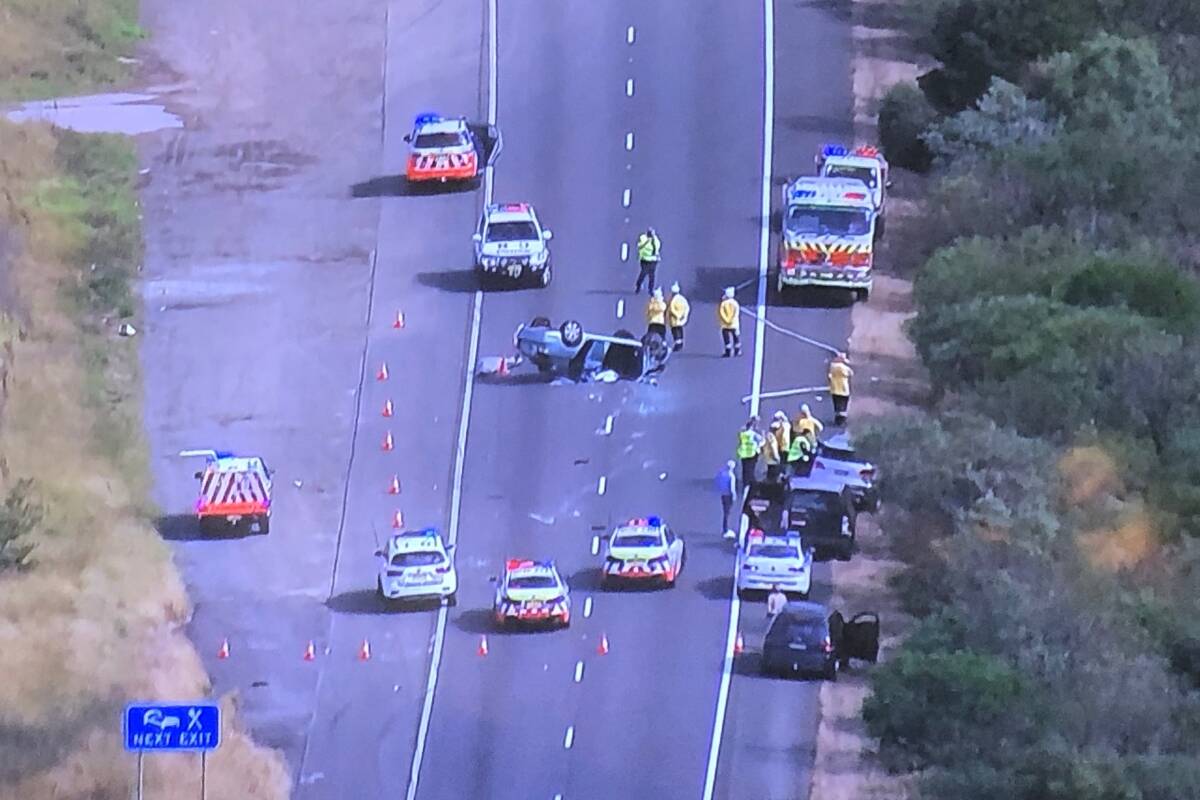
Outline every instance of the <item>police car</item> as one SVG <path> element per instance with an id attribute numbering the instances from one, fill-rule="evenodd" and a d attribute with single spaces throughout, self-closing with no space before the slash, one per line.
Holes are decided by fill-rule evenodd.
<path id="1" fill-rule="evenodd" d="M 524 559 L 509 559 L 505 565 L 505 571 L 499 582 L 494 603 L 494 614 L 497 625 L 502 628 L 521 623 L 566 627 L 570 625 L 571 607 L 569 586 L 562 577 L 553 561 L 539 561 Z"/>
<path id="2" fill-rule="evenodd" d="M 439 532 L 432 527 L 421 530 L 401 532 L 390 537 L 384 547 L 375 552 L 383 561 L 378 578 L 378 591 L 385 600 L 394 601 L 436 599 L 444 598 L 449 605 L 456 604 L 457 575 L 453 559 L 453 545 L 445 545 Z"/>
<path id="3" fill-rule="evenodd" d="M 736 566 L 738 596 L 745 598 L 750 592 L 767 592 L 777 585 L 784 592 L 807 600 L 811 587 L 813 553 L 811 549 L 804 547 L 800 535 L 794 532 L 783 535 L 768 535 L 760 530 L 747 531 L 745 542 L 738 552 Z"/>
<path id="4" fill-rule="evenodd" d="M 491 204 L 485 208 L 473 237 L 476 268 L 485 284 L 500 281 L 530 283 L 544 288 L 551 282 L 552 268 L 548 243 L 553 232 L 542 227 L 534 208 L 528 203 Z"/>
<path id="5" fill-rule="evenodd" d="M 410 151 L 406 166 L 406 179 L 411 182 L 434 181 L 458 181 L 475 179 L 480 173 L 480 145 L 464 118 L 446 119 L 434 113 L 424 113 L 415 118 L 413 132 L 405 136 L 404 140 L 409 143 Z"/>
<path id="6" fill-rule="evenodd" d="M 615 528 L 606 545 L 602 570 L 602 585 L 610 586 L 620 582 L 656 583 L 674 587 L 685 562 L 685 547 L 683 539 L 677 535 L 658 517 L 631 519 L 626 523 Z"/>

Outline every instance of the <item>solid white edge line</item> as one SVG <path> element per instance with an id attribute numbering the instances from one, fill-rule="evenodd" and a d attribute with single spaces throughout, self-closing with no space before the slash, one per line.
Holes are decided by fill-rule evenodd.
<path id="1" fill-rule="evenodd" d="M 575 731 L 574 726 L 569 726 L 567 727 L 564 739 L 564 748 L 569 750 L 573 746 Z"/>
<path id="2" fill-rule="evenodd" d="M 774 73 L 774 0 L 763 0 L 764 22 L 763 35 L 764 89 L 761 216 L 758 286 L 756 300 L 758 316 L 755 332 L 755 354 L 752 378 L 750 412 L 752 416 L 759 413 L 762 376 L 766 305 L 767 274 L 770 240 L 771 175 L 773 163 Z M 740 615 L 740 601 L 735 588 L 731 591 L 730 612 L 723 661 L 704 785 L 703 800 L 712 800 L 715 791 L 718 763 L 728 705 L 734 658 L 734 651 Z"/>
<path id="3" fill-rule="evenodd" d="M 600 476 L 597 487 L 597 494 L 601 496 L 605 494 L 607 485 L 607 481 L 606 476 Z"/>
<path id="4" fill-rule="evenodd" d="M 585 598 L 584 607 L 584 617 L 589 618 L 592 612 L 593 600 L 591 596 Z"/>
<path id="5" fill-rule="evenodd" d="M 600 543 L 598 536 L 593 536 L 591 547 L 591 555 L 597 555 L 599 551 L 599 547 Z"/>
<path id="6" fill-rule="evenodd" d="M 633 132 L 627 132 L 625 140 L 625 147 L 627 151 L 632 151 L 634 148 L 634 136 Z"/>
<path id="7" fill-rule="evenodd" d="M 577 662 L 575 669 L 574 680 L 575 683 L 580 683 L 582 679 L 584 670 L 584 662 L 581 660 Z"/>
<path id="8" fill-rule="evenodd" d="M 629 248 L 628 243 L 622 243 L 621 248 L 621 262 L 627 262 L 629 255 Z"/>
<path id="9" fill-rule="evenodd" d="M 466 447 L 474 385 L 474 368 L 477 358 L 481 324 L 482 292 L 477 290 L 474 295 L 468 353 L 465 365 L 465 382 L 453 473 L 448 543 L 456 543 L 460 518 L 463 475 L 465 464 Z M 433 705 L 442 657 L 449 607 L 443 604 L 438 611 L 428 675 L 405 800 L 415 800 L 431 721 Z M 488 124 L 494 126 L 497 118 L 497 63 L 498 59 L 497 30 L 497 0 L 488 0 L 487 9 L 489 82 L 488 99 Z M 484 205 L 492 203 L 494 169 L 490 164 L 484 171 Z"/>
<path id="10" fill-rule="evenodd" d="M 634 82 L 633 78 L 628 78 L 626 82 L 626 92 L 627 96 L 632 97 L 634 94 Z"/>

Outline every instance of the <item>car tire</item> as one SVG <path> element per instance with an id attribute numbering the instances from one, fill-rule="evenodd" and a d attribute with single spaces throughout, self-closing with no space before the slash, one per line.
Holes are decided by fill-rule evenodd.
<path id="1" fill-rule="evenodd" d="M 446 596 L 445 600 L 448 607 L 455 607 L 457 603 L 456 591 Z"/>
<path id="2" fill-rule="evenodd" d="M 581 344 L 583 340 L 584 332 L 582 325 L 576 320 L 567 320 L 561 325 L 559 330 L 564 345 L 568 347 L 575 347 Z"/>
<path id="3" fill-rule="evenodd" d="M 870 296 L 870 290 L 866 288 L 861 288 L 853 290 L 854 301 L 858 302 L 862 302 L 864 303 L 868 301 Z"/>
<path id="4" fill-rule="evenodd" d="M 200 517 L 198 522 L 201 534 L 204 536 L 215 536 L 219 534 L 224 521 L 216 517 L 207 516 L 205 517 Z"/>
<path id="5" fill-rule="evenodd" d="M 266 535 L 270 533 L 270 515 L 262 515 L 258 517 L 259 534 Z"/>
<path id="6" fill-rule="evenodd" d="M 880 215 L 877 219 L 875 230 L 875 240 L 882 240 L 884 236 L 886 228 L 886 216 Z"/>
<path id="7" fill-rule="evenodd" d="M 541 271 L 539 283 L 541 288 L 545 288 L 549 286 L 552 280 L 552 268 L 548 265 Z"/>
<path id="8" fill-rule="evenodd" d="M 533 318 L 530 324 L 530 327 L 537 328 L 541 327 L 548 328 L 551 326 L 551 322 L 548 317 L 538 316 Z"/>
<path id="9" fill-rule="evenodd" d="M 744 602 L 748 600 L 750 596 L 750 592 L 747 590 L 739 588 L 737 591 L 737 595 L 740 600 Z"/>
<path id="10" fill-rule="evenodd" d="M 835 660 L 826 668 L 823 674 L 824 679 L 831 682 L 837 682 L 838 676 L 838 668 L 837 663 Z"/>

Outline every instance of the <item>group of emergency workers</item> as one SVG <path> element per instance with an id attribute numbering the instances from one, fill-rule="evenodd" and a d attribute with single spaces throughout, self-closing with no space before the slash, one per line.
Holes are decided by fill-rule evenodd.
<path id="1" fill-rule="evenodd" d="M 669 327 L 673 351 L 682 350 L 684 342 L 684 330 L 690 318 L 690 303 L 683 294 L 677 281 L 672 283 L 669 298 L 665 296 L 661 288 L 656 286 L 656 274 L 661 255 L 661 240 L 652 226 L 639 235 L 636 248 L 640 267 L 634 289 L 635 294 L 640 293 L 642 286 L 646 285 L 650 295 L 646 309 L 647 332 L 657 334 L 666 340 Z M 726 287 L 716 310 L 724 348 L 723 357 L 742 356 L 740 333 L 740 305 L 736 299 L 734 287 Z"/>

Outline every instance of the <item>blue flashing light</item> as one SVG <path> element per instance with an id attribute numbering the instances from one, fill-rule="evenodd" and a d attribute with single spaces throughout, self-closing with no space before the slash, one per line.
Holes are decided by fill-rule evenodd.
<path id="1" fill-rule="evenodd" d="M 440 122 L 443 118 L 439 114 L 431 112 L 425 112 L 416 116 L 414 123 L 414 127 L 418 128 L 433 123 Z"/>
<path id="2" fill-rule="evenodd" d="M 837 144 L 825 144 L 822 149 L 822 157 L 840 156 L 844 156 L 849 153 L 848 149 L 843 145 Z"/>
<path id="3" fill-rule="evenodd" d="M 650 527 L 660 527 L 662 523 L 662 519 L 657 516 L 652 516 L 648 518 L 648 523 Z"/>
<path id="4" fill-rule="evenodd" d="M 219 460 L 235 458 L 236 457 L 234 453 L 229 451 L 215 451 L 217 460 Z"/>

